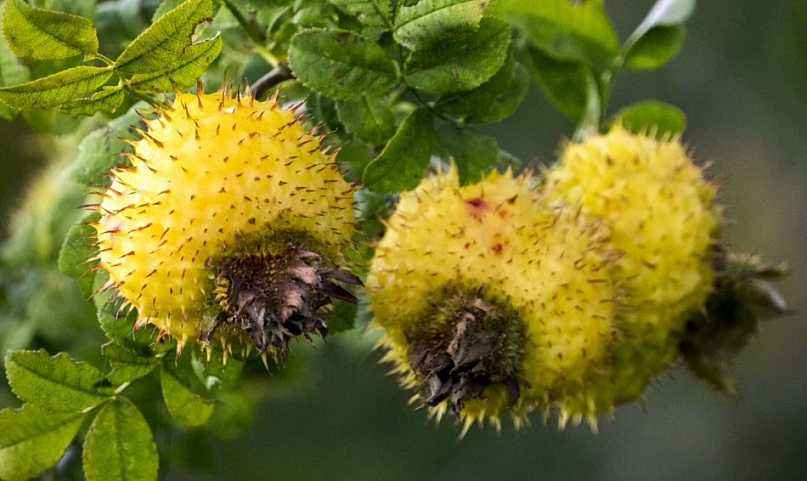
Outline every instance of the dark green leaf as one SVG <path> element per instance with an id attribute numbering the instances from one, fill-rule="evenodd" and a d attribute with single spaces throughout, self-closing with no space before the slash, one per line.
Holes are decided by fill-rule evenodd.
<path id="1" fill-rule="evenodd" d="M 653 70 L 661 67 L 675 57 L 683 46 L 686 31 L 680 26 L 659 26 L 650 30 L 634 43 L 626 55 L 625 67 L 631 70 Z"/>
<path id="2" fill-rule="evenodd" d="M 130 88 L 137 90 L 163 92 L 172 90 L 176 88 L 183 89 L 194 85 L 197 79 L 206 71 L 208 67 L 220 54 L 222 47 L 222 37 L 217 37 L 189 46 L 182 55 L 173 62 L 170 70 L 133 75 L 129 84 Z"/>
<path id="3" fill-rule="evenodd" d="M 384 144 L 396 131 L 396 118 L 388 102 L 381 98 L 364 96 L 357 100 L 341 101 L 336 104 L 339 118 L 344 125 L 346 130 L 357 137 L 374 145 Z"/>
<path id="4" fill-rule="evenodd" d="M 135 110 L 145 104 L 138 104 L 133 107 L 124 115 L 109 122 L 104 126 L 90 133 L 79 143 L 77 155 L 70 168 L 72 179 L 86 186 L 106 186 L 111 182 L 106 174 L 114 167 L 118 165 L 122 160 L 120 155 L 126 147 L 126 140 L 134 139 L 134 134 L 130 131 L 130 127 L 138 123 L 140 119 Z"/>
<path id="5" fill-rule="evenodd" d="M 102 112 L 110 114 L 116 111 L 124 101 L 125 95 L 122 85 L 104 87 L 90 96 L 72 101 L 59 107 L 60 110 L 73 115 L 91 116 L 98 112 Z"/>
<path id="6" fill-rule="evenodd" d="M 438 109 L 469 124 L 484 124 L 502 121 L 512 115 L 519 107 L 528 93 L 530 83 L 529 72 L 511 55 L 504 67 L 499 70 L 494 77 L 479 87 L 469 92 L 455 94 L 444 97 L 438 104 Z"/>
<path id="7" fill-rule="evenodd" d="M 381 47 L 352 32 L 337 30 L 308 30 L 299 33 L 293 37 L 289 51 L 289 64 L 298 79 L 308 88 L 322 93 L 334 99 L 344 100 L 357 99 L 364 95 L 380 95 L 392 89 L 398 83 L 398 68 Z"/>
<path id="8" fill-rule="evenodd" d="M 169 412 L 175 421 L 180 425 L 184 427 L 194 427 L 204 425 L 212 414 L 214 409 L 213 402 L 197 394 L 179 380 L 175 374 L 164 368 L 161 372 L 161 383 L 164 400 Z"/>
<path id="9" fill-rule="evenodd" d="M 346 180 L 353 182 L 360 182 L 366 167 L 373 159 L 370 150 L 372 149 L 367 144 L 357 139 L 352 139 L 342 144 L 336 159 L 344 172 Z"/>
<path id="10" fill-rule="evenodd" d="M 119 397 L 103 407 L 94 420 L 87 433 L 83 448 L 83 467 L 87 481 L 157 481 L 159 461 L 156 446 L 149 426 L 140 411 L 126 397 Z"/>
<path id="11" fill-rule="evenodd" d="M 32 108 L 51 108 L 66 104 L 78 98 L 88 97 L 110 79 L 113 73 L 112 68 L 81 66 L 61 71 L 52 75 L 22 84 L 9 87 L 0 88 L 0 100 L 12 107 L 20 110 Z"/>
<path id="12" fill-rule="evenodd" d="M 500 157 L 498 144 L 495 138 L 484 135 L 465 129 L 450 127 L 441 132 L 440 139 L 441 146 L 447 151 L 459 171 L 460 180 L 463 185 L 480 180 L 486 173 L 499 164 Z"/>
<path id="13" fill-rule="evenodd" d="M 96 406 L 109 397 L 99 392 L 99 387 L 103 385 L 104 376 L 98 369 L 86 363 L 73 361 L 65 352 L 51 357 L 46 351 L 11 351 L 5 356 L 5 367 L 9 384 L 17 397 L 26 402 L 45 407 L 52 411 L 82 411 Z"/>
<path id="14" fill-rule="evenodd" d="M 116 69 L 125 74 L 130 75 L 165 71 L 175 66 L 191 42 L 192 35 L 197 25 L 204 21 L 212 18 L 213 13 L 212 0 L 188 0 L 163 16 L 138 36 L 121 54 L 116 61 Z"/>
<path id="15" fill-rule="evenodd" d="M 358 18 L 362 24 L 373 27 L 386 27 L 391 20 L 392 12 L 392 4 L 391 0 L 329 0 L 335 5 L 343 11 Z"/>
<path id="16" fill-rule="evenodd" d="M 92 54 L 98 52 L 98 41 L 92 21 L 86 18 L 75 15 L 32 7 L 21 0 L 6 0 L 3 19 L 3 31 L 11 49 L 17 56 L 39 60 L 47 60 L 62 59 L 87 54 Z"/>
<path id="17" fill-rule="evenodd" d="M 379 155 L 365 169 L 363 176 L 364 183 L 368 188 L 380 192 L 396 192 L 414 188 L 426 172 L 432 154 L 436 144 L 432 115 L 427 109 L 418 109 L 409 115 L 403 122 L 394 136 L 388 143 Z"/>
<path id="18" fill-rule="evenodd" d="M 510 26 L 504 22 L 493 18 L 484 18 L 477 29 L 467 28 L 455 31 L 445 36 L 431 46 L 415 51 L 406 63 L 406 79 L 408 84 L 424 92 L 439 94 L 472 90 L 493 77 L 506 61 L 510 38 Z"/>
<path id="19" fill-rule="evenodd" d="M 556 60 L 539 49 L 534 47 L 529 48 L 532 75 L 547 98 L 556 109 L 571 119 L 576 121 L 581 118 L 585 109 L 587 96 L 587 79 L 590 75 L 588 67 L 578 62 Z"/>
<path id="20" fill-rule="evenodd" d="M 103 346 L 103 354 L 112 369 L 106 378 L 114 385 L 120 385 L 132 382 L 148 375 L 160 364 L 160 358 L 149 354 L 142 355 L 114 343 L 108 343 Z"/>
<path id="21" fill-rule="evenodd" d="M 400 7 L 395 20 L 394 31 L 394 37 L 397 42 L 413 50 L 432 44 L 442 38 L 444 32 L 451 31 L 461 28 L 474 28 L 479 25 L 485 9 L 491 0 L 422 0 L 413 5 Z"/>
<path id="22" fill-rule="evenodd" d="M 631 105 L 619 111 L 615 117 L 615 121 L 632 131 L 637 132 L 655 134 L 661 138 L 682 133 L 686 127 L 686 116 L 679 108 L 663 102 L 654 100 L 648 100 Z"/>
<path id="23" fill-rule="evenodd" d="M 498 0 L 492 10 L 494 14 L 500 15 L 523 30 L 532 44 L 554 57 L 561 60 L 583 61 L 598 68 L 606 68 L 618 54 L 619 44 L 617 35 L 604 9 L 602 0 L 584 0 L 580 2 L 573 2 L 569 0 Z"/>
<path id="24" fill-rule="evenodd" d="M 95 228 L 91 225 L 100 219 L 100 213 L 91 213 L 74 224 L 68 231 L 61 247 L 58 260 L 58 268 L 63 273 L 78 280 L 83 292 L 88 298 L 91 294 L 94 277 L 94 268 L 97 264 L 97 260 L 91 260 L 96 254 L 98 249 L 95 244 Z"/>
<path id="25" fill-rule="evenodd" d="M 0 412 L 0 479 L 8 481 L 23 481 L 35 477 L 58 462 L 67 447 L 76 435 L 83 421 L 84 414 L 79 412 L 61 413 L 37 406 L 27 405 L 18 410 L 6 409 Z"/>

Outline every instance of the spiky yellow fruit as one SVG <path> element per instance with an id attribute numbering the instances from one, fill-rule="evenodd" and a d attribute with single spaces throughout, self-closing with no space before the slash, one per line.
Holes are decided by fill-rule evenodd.
<path id="1" fill-rule="evenodd" d="M 376 250 L 367 283 L 376 324 L 385 332 L 381 344 L 388 349 L 387 359 L 395 363 L 406 387 L 421 387 L 416 398 L 429 405 L 433 414 L 441 416 L 450 406 L 467 424 L 487 419 L 498 426 L 501 415 L 509 409 L 519 425 L 531 409 L 557 407 L 563 412 L 566 403 L 588 403 L 587 378 L 606 359 L 617 336 L 615 323 L 618 289 L 611 280 L 604 232 L 576 209 L 548 207 L 533 188 L 531 176 L 493 173 L 477 184 L 460 187 L 455 168 L 424 180 L 414 191 L 404 193 Z"/>
<path id="2" fill-rule="evenodd" d="M 113 170 L 112 183 L 99 206 L 103 216 L 97 225 L 100 265 L 109 272 L 110 283 L 124 300 L 138 311 L 140 325 L 151 323 L 180 341 L 206 340 L 220 324 L 230 331 L 249 334 L 261 350 L 280 345 L 292 335 L 325 329 L 317 320 L 319 308 L 327 304 L 331 296 L 352 297 L 332 281 L 355 282 L 355 278 L 338 269 L 354 230 L 353 187 L 344 180 L 334 160 L 318 137 L 306 130 L 293 111 L 284 109 L 274 100 L 259 102 L 248 95 L 232 97 L 225 91 L 214 94 L 178 94 L 172 106 L 162 109 L 146 126 L 129 157 L 130 165 Z"/>
<path id="3" fill-rule="evenodd" d="M 681 331 L 688 317 L 702 308 L 713 287 L 714 271 L 711 258 L 720 220 L 720 212 L 715 202 L 716 187 L 704 178 L 702 170 L 692 162 L 678 139 L 660 140 L 650 135 L 634 134 L 618 126 L 605 135 L 595 135 L 580 143 L 569 143 L 563 151 L 561 161 L 547 173 L 544 188 L 548 201 L 560 205 L 579 206 L 585 215 L 602 221 L 609 230 L 611 247 L 622 254 L 613 271 L 617 281 L 625 290 L 622 330 L 625 338 L 619 347 L 607 384 L 613 387 L 615 401 L 629 400 L 639 396 L 650 379 L 677 357 L 675 334 Z"/>

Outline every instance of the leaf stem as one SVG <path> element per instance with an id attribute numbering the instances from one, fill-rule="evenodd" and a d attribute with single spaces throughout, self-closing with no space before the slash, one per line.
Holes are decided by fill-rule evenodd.
<path id="1" fill-rule="evenodd" d="M 264 94 L 284 81 L 296 78 L 286 65 L 280 64 L 257 80 L 251 85 L 251 89 L 255 98 L 259 99 L 264 96 Z"/>

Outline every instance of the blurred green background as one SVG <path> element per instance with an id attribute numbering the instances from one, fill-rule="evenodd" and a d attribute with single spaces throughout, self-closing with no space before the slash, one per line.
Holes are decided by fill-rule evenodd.
<path id="1" fill-rule="evenodd" d="M 680 57 L 664 69 L 650 74 L 624 74 L 617 80 L 612 109 L 652 96 L 674 104 L 686 111 L 690 122 L 685 137 L 699 162 L 712 162 L 711 175 L 718 180 L 729 220 L 727 239 L 738 248 L 763 253 L 769 260 L 788 260 L 794 272 L 781 287 L 797 313 L 763 325 L 759 336 L 739 358 L 736 369 L 739 396 L 730 399 L 713 392 L 679 368 L 650 388 L 645 405 L 619 408 L 613 420 L 603 420 L 596 436 L 583 426 L 559 432 L 536 417 L 532 428 L 518 433 L 507 427 L 501 432 L 472 430 L 463 441 L 450 421 L 438 426 L 406 405 L 407 396 L 377 363 L 378 355 L 360 332 L 344 335 L 317 346 L 308 380 L 302 388 L 275 389 L 259 407 L 252 428 L 236 441 L 198 440 L 188 443 L 184 433 L 158 442 L 177 447 L 177 462 L 164 473 L 168 480 L 312 480 L 316 481 L 473 480 L 807 480 L 807 325 L 803 308 L 807 303 L 807 96 L 807 5 L 803 0 L 741 0 L 730 2 L 702 1 L 688 28 L 688 41 Z M 521 157 L 551 163 L 560 141 L 574 129 L 534 91 L 516 116 L 494 130 L 504 148 Z M 27 183 L 43 165 L 49 151 L 24 124 L 0 122 L 0 213 L 4 231 Z M 610 0 L 607 6 L 624 38 L 652 4 L 651 0 Z M 60 306 L 40 306 L 58 315 Z M 98 333 L 86 333 L 89 339 L 98 339 Z"/>

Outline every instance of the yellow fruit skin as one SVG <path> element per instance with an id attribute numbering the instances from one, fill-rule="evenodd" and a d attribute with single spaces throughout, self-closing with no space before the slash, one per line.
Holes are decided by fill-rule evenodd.
<path id="1" fill-rule="evenodd" d="M 101 266 L 109 272 L 111 281 L 121 297 L 138 310 L 140 324 L 151 323 L 183 342 L 195 339 L 213 323 L 211 305 L 212 276 L 211 263 L 238 244 L 239 239 L 289 231 L 300 231 L 331 249 L 330 255 L 338 255 L 349 242 L 354 229 L 353 188 L 341 176 L 333 157 L 324 151 L 321 138 L 308 133 L 292 111 L 284 110 L 273 100 L 261 102 L 248 97 L 235 99 L 223 92 L 212 94 L 178 94 L 172 107 L 158 113 L 157 119 L 149 120 L 140 140 L 133 142 L 133 152 L 129 157 L 131 165 L 113 170 L 113 181 L 100 206 L 103 215 L 97 227 Z"/>
<path id="2" fill-rule="evenodd" d="M 526 328 L 527 337 L 520 372 L 524 381 L 519 402 L 512 410 L 516 421 L 522 423 L 524 414 L 536 407 L 562 406 L 571 397 L 585 398 L 586 375 L 606 357 L 615 336 L 614 319 L 618 292 L 609 277 L 607 256 L 603 249 L 603 232 L 575 209 L 546 207 L 533 187 L 534 181 L 528 174 L 515 178 L 510 174 L 493 173 L 477 184 L 460 187 L 456 169 L 426 179 L 413 191 L 402 194 L 398 208 L 389 220 L 386 233 L 378 245 L 366 283 L 376 324 L 385 332 L 381 344 L 388 349 L 387 358 L 403 376 L 403 385 L 414 386 L 419 381 L 407 361 L 408 343 L 406 334 L 414 332 L 433 320 L 425 315 L 432 304 L 440 302 L 440 290 L 447 286 L 464 286 L 470 292 L 481 288 L 488 300 L 515 308 Z M 507 395 L 499 388 L 489 388 L 482 398 L 466 403 L 461 415 L 467 425 L 487 418 L 496 425 L 508 405 Z M 444 402 L 434 410 L 439 416 L 447 409 Z"/>
<path id="3" fill-rule="evenodd" d="M 648 381 L 677 357 L 675 334 L 681 330 L 689 314 L 702 308 L 712 288 L 714 277 L 710 256 L 715 242 L 721 214 L 715 203 L 716 187 L 704 179 L 701 170 L 692 162 L 678 139 L 659 140 L 652 136 L 634 134 L 617 125 L 607 134 L 593 136 L 581 143 L 569 143 L 563 151 L 560 162 L 548 172 L 543 186 L 547 200 L 554 205 L 578 205 L 588 217 L 601 220 L 610 231 L 610 246 L 623 255 L 616 263 L 614 275 L 625 291 L 620 329 L 625 337 L 615 352 L 611 370 L 604 383 L 611 386 L 615 403 L 639 397 Z"/>

